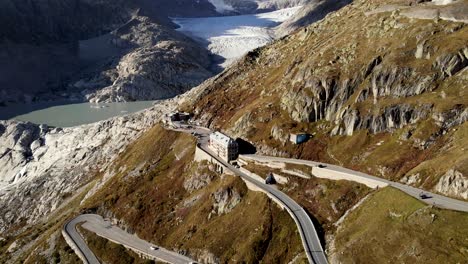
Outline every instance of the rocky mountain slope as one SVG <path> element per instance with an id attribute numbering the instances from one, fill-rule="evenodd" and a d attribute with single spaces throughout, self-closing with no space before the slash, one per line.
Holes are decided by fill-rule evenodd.
<path id="1" fill-rule="evenodd" d="M 268 46 L 250 52 L 242 61 L 175 100 L 164 102 L 144 112 L 84 126 L 62 129 L 10 121 L 0 121 L 0 259 L 5 262 L 76 261 L 76 257 L 61 238 L 59 231 L 65 220 L 82 212 L 95 212 L 112 218 L 128 231 L 172 249 L 189 254 L 203 262 L 224 262 L 232 259 L 249 262 L 284 262 L 301 263 L 302 248 L 294 224 L 287 214 L 261 194 L 250 191 L 239 179 L 217 173 L 207 164 L 192 162 L 194 141 L 187 135 L 165 131 L 155 125 L 163 114 L 177 107 L 193 112 L 202 123 L 253 143 L 259 153 L 313 159 L 341 165 L 462 199 L 468 198 L 467 168 L 468 117 L 466 88 L 468 81 L 468 26 L 462 22 L 449 19 L 416 19 L 408 15 L 422 8 L 449 8 L 398 0 L 384 1 L 355 1 L 322 20 Z M 358 204 L 368 190 L 350 183 L 292 178 L 282 189 L 303 205 L 320 225 L 320 234 L 334 261 L 353 261 L 352 254 L 366 257 L 370 241 L 380 244 L 377 256 L 384 258 L 396 253 L 400 260 L 417 261 L 414 257 L 433 248 L 446 252 L 456 261 L 466 257 L 463 246 L 466 230 L 465 215 L 431 208 L 388 189 L 377 191 Z M 148 71 L 161 58 L 173 61 L 175 56 L 191 62 L 189 69 L 202 65 L 205 54 L 170 32 L 164 22 L 156 23 L 150 16 L 136 15 L 131 21 L 108 35 L 112 46 L 122 48 L 125 59 L 112 61 L 115 55 L 104 56 L 97 65 L 104 70 L 84 72 L 72 89 L 85 90 L 89 100 L 126 100 L 132 96 L 151 96 L 138 88 L 167 80 L 158 70 Z M 289 133 L 308 132 L 312 138 L 301 146 L 289 143 Z M 412 251 L 399 247 L 401 239 L 409 239 Z M 344 220 L 340 218 L 356 203 L 360 206 Z M 181 78 L 184 82 L 197 75 L 192 73 Z M 127 81 L 140 84 L 127 90 Z M 405 12 L 400 8 L 387 9 L 387 5 L 404 6 Z M 451 241 L 434 246 L 433 241 Z M 391 241 L 376 238 L 393 236 Z M 169 65 L 167 72 L 176 72 Z M 393 229 L 381 229 L 382 224 Z M 439 261 L 436 257 L 424 261 Z M 111 88 L 101 91 L 98 86 Z"/>
<path id="2" fill-rule="evenodd" d="M 206 1 L 149 1 L 145 0 L 133 1 L 34 1 L 24 2 L 2 1 L 0 20 L 4 26 L 0 31 L 0 68 L 4 74 L 0 75 L 0 104 L 4 105 L 8 102 L 28 102 L 38 100 L 49 100 L 66 99 L 102 101 L 147 100 L 171 97 L 184 91 L 200 83 L 212 74 L 207 68 L 210 63 L 209 53 L 190 39 L 176 32 L 168 17 L 179 15 L 190 16 L 213 15 L 217 14 L 212 5 Z M 104 90 L 99 95 L 96 90 Z M 135 77 L 135 71 L 139 77 Z"/>
<path id="3" fill-rule="evenodd" d="M 217 173 L 212 166 L 206 163 L 193 162 L 194 146 L 194 139 L 187 134 L 171 132 L 156 126 L 143 133 L 139 133 L 140 137 L 125 148 L 120 149 L 110 163 L 101 158 L 99 168 L 81 169 L 82 177 L 77 176 L 74 169 L 70 169 L 70 173 L 62 177 L 55 175 L 48 175 L 39 179 L 32 189 L 28 189 L 26 193 L 16 193 L 15 196 L 23 197 L 25 203 L 22 209 L 32 215 L 16 215 L 19 220 L 7 223 L 8 233 L 3 230 L 0 246 L 1 258 L 9 263 L 14 262 L 32 263 L 54 259 L 72 259 L 60 236 L 60 230 L 64 220 L 81 211 L 95 212 L 112 218 L 128 231 L 164 247 L 187 254 L 204 263 L 214 263 L 234 259 L 241 261 L 255 262 L 261 260 L 274 263 L 300 259 L 304 259 L 301 242 L 294 223 L 287 213 L 271 202 L 266 195 L 249 191 L 246 186 L 239 178 Z M 63 202 L 67 206 L 57 206 L 44 212 L 43 217 L 34 212 L 28 211 L 26 204 L 36 203 L 32 197 L 42 197 L 39 207 L 44 209 L 50 206 L 44 202 L 51 196 L 52 202 Z M 70 182 L 67 185 L 75 189 L 60 189 L 62 185 L 50 181 L 55 178 Z M 77 181 L 83 182 L 90 182 L 85 187 L 79 188 Z M 110 150 L 105 156 L 109 158 L 114 153 Z M 19 213 L 9 211 L 8 216 Z M 95 154 L 91 159 L 100 160 Z M 10 203 L 8 207 L 13 208 L 16 204 Z M 76 167 L 84 165 L 77 162 Z M 40 193 L 39 189 L 47 193 Z"/>
<path id="4" fill-rule="evenodd" d="M 224 130 L 234 136 L 243 138 L 255 144 L 261 153 L 290 156 L 327 161 L 340 164 L 390 179 L 437 191 L 460 198 L 465 198 L 466 187 L 462 187 L 468 173 L 466 145 L 467 113 L 467 101 L 468 28 L 465 23 L 442 20 L 411 19 L 397 11 L 376 13 L 370 12 L 386 4 L 404 5 L 409 3 L 400 1 L 384 1 L 363 2 L 357 1 L 326 17 L 321 21 L 305 28 L 267 47 L 250 52 L 245 59 L 229 69 L 212 81 L 204 84 L 198 97 L 184 106 L 187 110 L 195 112 L 205 125 Z M 289 133 L 306 132 L 314 137 L 305 144 L 296 146 L 288 142 Z"/>
<path id="5" fill-rule="evenodd" d="M 311 1 L 309 0 L 209 0 L 215 6 L 217 11 L 224 14 L 246 14 L 259 13 L 277 10 L 292 7 L 303 5 Z"/>
<path id="6" fill-rule="evenodd" d="M 50 128 L 45 125 L 38 125 L 13 121 L 0 121 L 0 202 L 1 206 L 0 229 L 2 233 L 13 226 L 35 223 L 37 220 L 55 210 L 80 187 L 85 186 L 96 173 L 104 172 L 106 168 L 126 146 L 159 120 L 162 115 L 171 109 L 170 104 L 162 104 L 134 115 L 118 117 L 92 124 L 69 128 Z"/>
<path id="7" fill-rule="evenodd" d="M 324 18 L 328 14 L 337 10 L 352 2 L 348 0 L 333 1 L 329 0 L 325 0 L 323 1 L 308 1 L 302 4 L 304 5 L 299 12 L 276 28 L 276 34 L 279 36 L 285 36 L 289 34 L 297 29 L 311 24 Z"/>
<path id="8" fill-rule="evenodd" d="M 149 100 L 173 97 L 201 83 L 213 74 L 209 71 L 210 63 L 209 53 L 190 39 L 168 27 L 155 23 L 150 18 L 138 16 L 134 18 L 125 25 L 111 33 L 110 40 L 112 46 L 117 46 L 116 53 L 104 59 L 107 63 L 99 69 L 98 74 L 86 74 L 74 84 L 73 88 L 80 90 L 88 102 Z M 109 46 L 109 43 L 98 39 L 93 44 L 93 49 Z M 80 55 L 86 56 L 86 51 Z"/>
<path id="9" fill-rule="evenodd" d="M 220 15 L 215 5 L 228 5 L 233 14 L 241 14 L 272 10 L 303 4 L 308 1 L 220 1 L 211 3 L 207 0 L 197 1 L 190 0 L 172 1 L 167 0 L 107 1 L 94 2 L 85 0 L 45 1 L 32 0 L 25 2 L 3 1 L 0 5 L 0 23 L 5 26 L 0 29 L 0 70 L 4 73 L 0 77 L 0 106 L 11 103 L 22 102 L 60 100 L 82 100 L 94 102 L 104 102 L 149 100 L 173 97 L 199 84 L 213 74 L 211 66 L 215 59 L 204 47 L 174 30 L 176 26 L 168 17 L 192 17 Z M 289 31 L 305 24 L 303 22 L 288 26 Z"/>

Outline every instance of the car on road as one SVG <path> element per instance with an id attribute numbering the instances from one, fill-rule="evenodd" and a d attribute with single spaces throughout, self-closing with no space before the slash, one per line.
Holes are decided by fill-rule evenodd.
<path id="1" fill-rule="evenodd" d="M 325 168 L 326 166 L 327 165 L 320 164 L 316 167 L 321 168 Z"/>
<path id="2" fill-rule="evenodd" d="M 425 193 L 421 192 L 419 195 L 420 198 L 423 199 L 427 199 L 432 197 L 430 196 Z"/>
<path id="3" fill-rule="evenodd" d="M 150 246 L 150 249 L 153 250 L 157 250 L 160 249 L 156 246 Z"/>

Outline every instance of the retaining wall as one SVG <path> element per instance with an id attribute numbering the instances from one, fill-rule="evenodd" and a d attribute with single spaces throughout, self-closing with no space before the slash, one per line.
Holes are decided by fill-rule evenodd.
<path id="1" fill-rule="evenodd" d="M 312 174 L 316 177 L 320 178 L 324 178 L 334 180 L 345 180 L 357 182 L 365 185 L 371 188 L 375 188 L 379 187 L 380 188 L 388 186 L 389 184 L 385 182 L 368 178 L 354 174 L 338 171 L 332 169 L 326 168 L 313 167 L 312 170 Z"/>

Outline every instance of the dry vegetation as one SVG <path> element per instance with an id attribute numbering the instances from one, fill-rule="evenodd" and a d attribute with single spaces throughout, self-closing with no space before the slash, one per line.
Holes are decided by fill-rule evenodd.
<path id="1" fill-rule="evenodd" d="M 280 263 L 287 262 L 303 252 L 301 241 L 294 222 L 285 211 L 281 210 L 263 194 L 248 191 L 244 183 L 238 178 L 214 173 L 206 163 L 193 163 L 194 141 L 189 135 L 166 131 L 160 128 L 154 128 L 126 150 L 116 164 L 116 169 L 119 173 L 86 203 L 85 207 L 100 214 L 114 217 L 121 220 L 123 226 L 129 230 L 136 232 L 141 238 L 170 249 L 184 250 L 196 258 L 211 256 L 217 258 L 223 263 L 231 261 L 247 262 Z M 241 198 L 240 202 L 229 212 L 221 214 L 214 213 L 214 192 L 237 192 Z M 195 175 L 211 174 L 210 182 L 201 188 L 189 192 L 184 187 L 184 182 Z"/>
<path id="2" fill-rule="evenodd" d="M 345 263 L 465 263 L 468 258 L 468 214 L 459 212 L 434 208 L 423 203 L 395 189 L 388 187 L 375 192 L 359 207 L 355 211 L 351 212 L 336 232 L 333 259 Z"/>
<path id="3" fill-rule="evenodd" d="M 334 232 L 335 227 L 333 224 L 341 217 L 352 207 L 368 194 L 371 190 L 364 185 L 345 180 L 335 181 L 313 177 L 306 179 L 285 173 L 280 170 L 260 165 L 250 164 L 245 168 L 259 175 L 264 176 L 271 172 L 284 176 L 288 178 L 288 183 L 284 184 L 277 184 L 278 188 L 287 194 L 303 207 L 320 227 L 320 235 L 323 237 Z M 296 169 L 307 170 L 299 165 L 291 164 L 287 164 L 286 168 L 291 169 Z"/>
<path id="4" fill-rule="evenodd" d="M 13 241 L 21 241 L 22 245 L 34 241 L 17 260 L 23 263 L 79 263 L 80 261 L 63 239 L 60 233 L 61 227 L 65 221 L 82 212 L 96 212 L 102 215 L 120 219 L 120 224 L 130 232 L 135 232 L 142 238 L 169 249 L 182 250 L 194 257 L 213 257 L 224 263 L 233 260 L 243 262 L 284 263 L 296 258 L 296 263 L 306 263 L 301 241 L 295 224 L 288 214 L 273 203 L 262 193 L 250 192 L 239 178 L 217 174 L 207 163 L 193 163 L 194 139 L 189 135 L 168 131 L 156 126 L 128 147 L 113 164 L 114 177 L 108 182 L 84 204 L 79 204 L 89 188 L 73 199 L 70 205 L 50 216 L 50 221 L 30 228 L 19 237 L 5 239 L 0 245 L 4 254 Z M 228 190 L 237 193 L 242 199 L 231 211 L 217 215 L 214 211 L 214 193 Z M 114 263 L 113 258 L 121 255 L 125 259 L 134 257 L 124 252 L 121 247 L 93 237 L 91 245 L 102 258 Z M 189 192 L 183 187 L 184 182 L 195 175 L 210 175 L 210 182 L 201 188 Z M 101 255 L 104 249 L 108 254 Z"/>
<path id="5" fill-rule="evenodd" d="M 77 226 L 78 229 L 81 235 L 83 235 L 87 244 L 96 256 L 101 263 L 124 264 L 147 264 L 156 263 L 155 261 L 141 258 L 134 252 L 128 249 L 121 245 L 112 242 L 99 236 L 94 233 L 87 230 L 80 226 Z"/>
<path id="6" fill-rule="evenodd" d="M 357 1 L 325 19 L 271 45 L 251 52 L 239 63 L 215 79 L 200 96 L 184 106 L 188 111 L 193 111 L 208 125 L 243 138 L 266 150 L 278 150 L 288 156 L 333 163 L 389 179 L 399 181 L 403 176 L 419 173 L 421 179 L 417 186 L 431 190 L 448 168 L 454 168 L 467 176 L 468 152 L 462 148 L 468 144 L 467 123 L 444 132 L 435 122 L 432 113 L 443 113 L 456 109 L 465 109 L 468 103 L 467 82 L 467 70 L 442 78 L 436 67 L 438 57 L 445 54 L 457 54 L 467 47 L 468 29 L 467 24 L 440 21 L 409 19 L 394 12 L 388 12 L 367 16 L 363 14 L 385 4 L 409 5 L 407 1 Z M 329 136 L 335 121 L 322 119 L 315 122 L 296 122 L 282 105 L 285 95 L 291 91 L 299 93 L 305 90 L 306 96 L 314 97 L 305 87 L 316 79 L 339 83 L 347 80 L 359 82 L 341 108 L 357 109 L 362 114 L 380 115 L 386 107 L 404 104 L 414 107 L 431 106 L 431 113 L 416 123 L 402 128 L 374 134 L 366 130 L 355 131 L 352 136 Z M 390 69 L 410 69 L 411 74 L 402 79 L 401 85 L 411 85 L 419 75 L 433 77 L 426 92 L 416 95 L 404 96 L 380 95 L 375 102 L 372 95 L 361 101 L 357 100 L 362 91 L 370 87 L 370 77 L 363 77 L 368 66 L 375 58 L 382 58 L 379 67 Z M 278 126 L 285 134 L 301 131 L 314 135 L 306 144 L 296 145 L 273 138 L 271 130 Z M 414 54 L 421 39 L 425 40 L 425 59 L 417 59 Z M 401 135 L 409 133 L 409 138 L 401 139 Z M 430 142 L 429 146 L 421 147 L 423 142 Z M 442 161 L 443 166 L 434 166 Z"/>

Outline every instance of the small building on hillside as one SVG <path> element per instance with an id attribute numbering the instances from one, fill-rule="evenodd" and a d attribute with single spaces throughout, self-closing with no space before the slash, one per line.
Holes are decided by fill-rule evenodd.
<path id="1" fill-rule="evenodd" d="M 266 185 L 267 184 L 271 184 L 272 185 L 277 183 L 275 178 L 273 174 L 270 171 L 265 180 Z"/>
<path id="2" fill-rule="evenodd" d="M 238 145 L 236 141 L 228 136 L 220 132 L 215 132 L 211 134 L 210 133 L 209 142 L 209 146 L 211 150 L 224 160 L 228 162 L 237 159 L 238 153 Z"/>
<path id="3" fill-rule="evenodd" d="M 309 134 L 305 133 L 291 133 L 290 136 L 290 141 L 295 144 L 300 144 L 305 142 L 309 140 L 310 136 Z"/>

